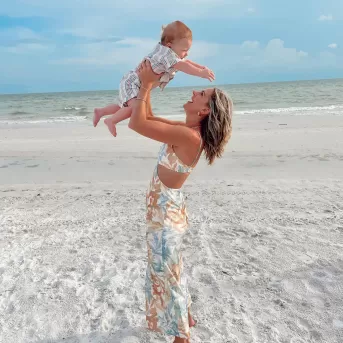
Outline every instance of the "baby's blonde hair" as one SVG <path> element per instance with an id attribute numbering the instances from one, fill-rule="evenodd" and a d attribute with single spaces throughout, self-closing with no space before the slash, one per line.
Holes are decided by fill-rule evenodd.
<path id="1" fill-rule="evenodd" d="M 186 38 L 192 40 L 192 32 L 185 24 L 180 21 L 175 21 L 165 26 L 162 26 L 161 43 L 163 45 L 167 45 L 168 43 L 172 43 L 175 40 Z"/>

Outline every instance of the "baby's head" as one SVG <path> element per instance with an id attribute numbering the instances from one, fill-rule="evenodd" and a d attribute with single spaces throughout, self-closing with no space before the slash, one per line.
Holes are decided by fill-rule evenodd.
<path id="1" fill-rule="evenodd" d="M 175 21 L 162 28 L 161 44 L 170 48 L 182 59 L 186 57 L 189 49 L 190 49 L 192 42 L 192 32 L 185 24 L 180 21 Z"/>

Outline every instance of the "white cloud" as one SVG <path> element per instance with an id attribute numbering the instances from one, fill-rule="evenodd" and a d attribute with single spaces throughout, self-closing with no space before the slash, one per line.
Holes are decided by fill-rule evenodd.
<path id="1" fill-rule="evenodd" d="M 320 21 L 331 21 L 333 20 L 333 16 L 330 14 L 328 15 L 322 15 L 317 19 Z"/>
<path id="2" fill-rule="evenodd" d="M 65 89 L 67 83 L 80 85 L 80 90 L 89 87 L 99 87 L 94 84 L 109 89 L 118 85 L 123 74 L 136 66 L 143 57 L 156 44 L 156 40 L 152 38 L 129 37 L 120 39 L 116 42 L 100 41 L 96 36 L 94 41 L 70 45 L 67 49 L 63 46 L 54 46 L 46 47 L 42 44 L 20 44 L 14 47 L 0 47 L 0 55 L 5 63 L 2 64 L 2 69 L 7 65 L 3 80 L 11 79 L 17 82 L 24 79 L 32 80 L 40 83 L 53 80 L 54 87 Z M 296 48 L 290 47 L 281 39 L 273 39 L 265 44 L 257 41 L 244 41 L 238 44 L 222 44 L 203 41 L 194 41 L 189 58 L 214 70 L 217 75 L 223 78 L 233 76 L 238 80 L 240 72 L 244 75 L 269 75 L 275 73 L 283 73 L 289 71 L 309 71 L 331 68 L 335 70 L 343 70 L 343 59 L 328 51 L 315 55 L 310 55 L 305 51 Z M 35 57 L 44 55 L 44 59 L 39 59 L 39 63 L 32 63 L 32 68 L 27 68 L 24 73 L 21 69 L 16 67 L 24 58 L 19 54 L 26 54 L 30 57 L 30 61 L 35 61 Z M 202 81 L 194 77 L 179 75 L 175 84 L 197 84 Z M 64 81 L 59 83 L 61 74 Z"/>
<path id="3" fill-rule="evenodd" d="M 43 53 L 50 52 L 53 50 L 53 47 L 49 45 L 46 45 L 34 43 L 30 43 L 26 44 L 21 43 L 14 46 L 7 47 L 3 48 L 3 51 L 8 53 L 24 55 L 30 54 L 35 55 Z"/>
<path id="4" fill-rule="evenodd" d="M 87 64 L 97 66 L 112 66 L 123 70 L 123 65 L 127 68 L 134 68 L 149 51 L 153 48 L 156 43 L 156 40 L 145 38 L 124 38 L 115 42 L 104 42 L 80 44 L 78 47 L 78 56 L 65 58 L 52 61 L 53 64 Z"/>
<path id="5" fill-rule="evenodd" d="M 248 7 L 248 12 L 251 13 L 257 12 L 256 11 L 254 8 L 250 7 L 249 9 Z"/>
<path id="6" fill-rule="evenodd" d="M 338 44 L 334 43 L 330 44 L 327 46 L 332 49 L 336 49 L 338 46 Z"/>
<path id="7" fill-rule="evenodd" d="M 267 64 L 275 65 L 286 64 L 294 64 L 300 61 L 308 56 L 308 53 L 301 50 L 298 50 L 294 48 L 285 48 L 284 43 L 281 39 L 271 39 L 268 43 L 264 51 L 264 59 Z"/>
<path id="8" fill-rule="evenodd" d="M 287 48 L 282 40 L 278 39 L 273 39 L 268 42 L 266 46 L 262 46 L 258 41 L 244 41 L 243 43 L 235 45 L 214 43 L 202 41 L 194 41 L 189 57 L 190 59 L 200 63 L 210 63 L 209 67 L 214 68 L 219 68 L 222 66 L 229 66 L 245 64 L 250 67 L 265 66 L 278 66 L 295 65 L 300 64 L 306 60 L 309 56 L 307 52 L 293 48 Z M 80 44 L 77 50 L 78 52 L 77 56 L 65 58 L 53 61 L 56 64 L 88 64 L 97 67 L 111 66 L 111 68 L 124 72 L 136 66 L 141 60 L 156 44 L 156 40 L 145 38 L 126 38 L 115 42 L 105 42 Z"/>
<path id="9" fill-rule="evenodd" d="M 254 49 L 259 47 L 260 43 L 257 41 L 244 41 L 241 46 L 243 48 L 249 48 Z"/>
<path id="10" fill-rule="evenodd" d="M 9 28 L 4 30 L 0 30 L 0 45 L 14 45 L 20 42 L 26 41 L 26 42 L 30 41 L 31 42 L 35 41 L 36 42 L 41 41 L 43 38 L 39 35 L 33 31 L 27 28 L 19 27 L 15 27 L 13 28 Z"/>
<path id="11" fill-rule="evenodd" d="M 189 57 L 190 59 L 195 61 L 198 59 L 204 60 L 204 59 L 219 55 L 217 54 L 220 54 L 220 44 L 203 41 L 194 41 L 191 48 L 189 53 Z"/>
<path id="12" fill-rule="evenodd" d="M 78 47 L 78 56 L 51 61 L 54 64 L 87 64 L 97 66 L 112 66 L 117 69 L 124 70 L 124 66 L 127 68 L 134 68 L 152 49 L 157 44 L 157 40 L 148 38 L 140 38 L 130 37 L 121 39 L 115 42 L 104 42 L 81 44 Z M 218 55 L 220 45 L 215 43 L 200 41 L 194 41 L 191 48 L 189 58 L 195 61 L 198 60 L 204 61 L 204 59 Z"/>
<path id="13" fill-rule="evenodd" d="M 323 65 L 336 68 L 343 68 L 343 61 L 339 61 L 339 60 L 335 54 L 330 52 L 321 52 L 319 55 L 318 59 L 315 61 L 314 62 L 315 66 L 321 66 Z"/>
<path id="14" fill-rule="evenodd" d="M 297 55 L 300 57 L 307 57 L 308 55 L 308 53 L 301 50 L 298 52 L 297 51 Z"/>
<path id="15" fill-rule="evenodd" d="M 54 45 L 42 36 L 29 29 L 21 27 L 15 27 L 4 30 L 0 30 L 0 46 L 3 53 L 7 53 L 21 55 L 29 54 L 32 55 L 36 55 L 40 53 L 44 53 L 53 51 Z"/>

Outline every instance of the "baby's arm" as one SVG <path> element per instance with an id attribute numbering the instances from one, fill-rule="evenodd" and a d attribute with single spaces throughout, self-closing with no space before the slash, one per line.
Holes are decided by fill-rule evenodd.
<path id="1" fill-rule="evenodd" d="M 206 67 L 201 65 L 200 65 L 190 60 L 186 60 L 187 62 L 193 65 L 198 68 L 203 69 Z"/>
<path id="2" fill-rule="evenodd" d="M 210 69 L 206 68 L 201 68 L 196 66 L 192 63 L 189 63 L 189 61 L 181 61 L 177 63 L 172 67 L 187 74 L 200 77 L 205 78 L 211 81 L 213 81 L 215 77 L 214 78 L 214 74 Z"/>

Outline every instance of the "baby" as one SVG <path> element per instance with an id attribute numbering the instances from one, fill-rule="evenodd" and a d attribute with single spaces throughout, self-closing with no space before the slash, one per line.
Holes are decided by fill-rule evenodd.
<path id="1" fill-rule="evenodd" d="M 172 80 L 177 71 L 181 71 L 185 73 L 207 79 L 211 81 L 215 79 L 214 73 L 209 69 L 189 60 L 185 60 L 192 43 L 192 31 L 183 23 L 179 21 L 175 21 L 162 28 L 162 33 L 161 40 L 150 54 L 144 58 L 150 61 L 153 71 L 157 74 L 163 73 L 159 81 L 158 86 L 163 90 L 169 81 Z M 140 81 L 136 71 L 133 70 L 124 75 L 120 83 L 119 96 L 118 104 L 112 104 L 103 108 L 96 108 L 94 111 L 93 124 L 95 128 L 101 117 L 108 115 L 113 115 L 104 121 L 111 133 L 116 137 L 116 124 L 130 117 L 132 112 L 132 101 L 138 94 L 140 87 Z"/>

